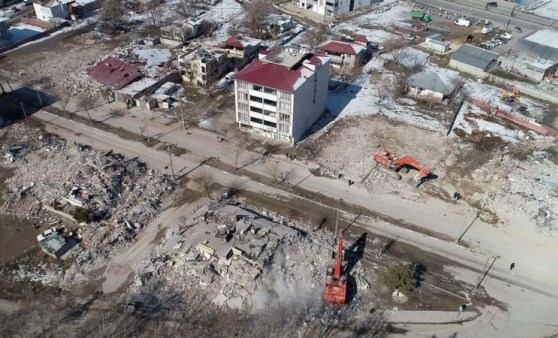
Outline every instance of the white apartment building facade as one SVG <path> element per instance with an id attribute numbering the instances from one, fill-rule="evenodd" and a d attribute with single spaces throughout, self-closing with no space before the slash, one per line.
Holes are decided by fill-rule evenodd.
<path id="1" fill-rule="evenodd" d="M 322 15 L 335 16 L 346 14 L 354 10 L 364 7 L 369 6 L 375 3 L 381 2 L 383 0 L 299 0 L 299 7 L 306 9 L 311 9 L 315 12 Z"/>
<path id="2" fill-rule="evenodd" d="M 255 133 L 262 136 L 293 144 L 301 139 L 305 133 L 324 112 L 328 89 L 330 62 L 329 57 L 311 53 L 297 52 L 285 47 L 280 47 L 271 51 L 266 55 L 260 54 L 260 59 L 255 61 L 237 75 L 235 79 L 235 89 L 236 119 L 241 129 Z"/>

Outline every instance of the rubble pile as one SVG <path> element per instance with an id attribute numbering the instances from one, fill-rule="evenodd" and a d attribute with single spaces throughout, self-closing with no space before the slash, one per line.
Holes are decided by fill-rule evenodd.
<path id="1" fill-rule="evenodd" d="M 306 233 L 279 216 L 275 217 L 258 213 L 236 205 L 214 203 L 199 210 L 185 223 L 170 229 L 162 243 L 153 251 L 152 255 L 135 267 L 135 283 L 133 287 L 138 289 L 153 278 L 161 279 L 169 286 L 176 290 L 188 290 L 193 287 L 202 287 L 215 304 L 232 308 L 255 308 L 276 303 L 321 301 L 324 278 L 334 245 L 331 234 L 323 232 Z M 357 279 L 362 286 L 367 283 L 364 277 L 364 270 L 358 263 L 352 273 L 358 275 Z"/>
<path id="2" fill-rule="evenodd" d="M 487 208 L 495 210 L 498 215 L 506 215 L 517 219 L 523 219 L 525 224 L 551 236 L 558 236 L 558 220 L 556 211 L 558 210 L 558 171 L 554 154 L 544 150 L 535 150 L 529 153 L 526 160 L 520 160 L 507 153 L 490 161 L 485 165 L 474 172 L 472 176 L 481 183 L 489 183 L 498 189 L 490 190 L 482 196 L 487 199 Z"/>
<path id="3" fill-rule="evenodd" d="M 173 182 L 164 175 L 149 168 L 137 159 L 128 159 L 111 151 L 104 152 L 36 131 L 25 131 L 23 135 L 19 135 L 17 144 L 7 144 L 2 147 L 5 165 L 16 168 L 15 175 L 5 183 L 10 190 L 4 197 L 0 208 L 0 212 L 11 214 L 21 217 L 33 216 L 47 220 L 55 212 L 68 218 L 82 218 L 78 232 L 82 239 L 81 249 L 76 257 L 77 263 L 72 266 L 64 278 L 68 281 L 79 276 L 85 271 L 102 262 L 109 256 L 128 246 L 130 242 L 164 207 L 175 187 Z"/>

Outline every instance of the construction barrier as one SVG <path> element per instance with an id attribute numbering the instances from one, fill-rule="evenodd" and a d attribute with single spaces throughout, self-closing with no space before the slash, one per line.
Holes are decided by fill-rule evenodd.
<path id="1" fill-rule="evenodd" d="M 514 123 L 521 125 L 542 135 L 550 137 L 554 139 L 558 139 L 558 132 L 550 128 L 545 127 L 533 121 L 528 120 L 514 115 L 501 110 L 483 101 L 478 100 L 467 96 L 464 100 L 471 103 L 476 106 L 487 112 L 492 113 Z"/>

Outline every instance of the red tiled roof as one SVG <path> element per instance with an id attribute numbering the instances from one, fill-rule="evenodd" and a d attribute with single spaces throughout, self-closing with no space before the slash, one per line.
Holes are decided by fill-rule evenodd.
<path id="1" fill-rule="evenodd" d="M 284 66 L 266 62 L 260 60 L 256 60 L 246 68 L 237 74 L 234 80 L 242 81 L 254 84 L 287 92 L 294 93 L 294 92 L 300 84 L 300 81 L 314 72 L 303 63 L 295 69 L 290 69 Z M 312 55 L 308 60 L 312 65 L 322 64 L 322 60 L 317 55 Z"/>
<path id="2" fill-rule="evenodd" d="M 241 49 L 243 49 L 245 48 L 244 44 L 240 41 L 238 36 L 232 36 L 223 43 L 223 46 L 227 47 L 233 47 Z"/>
<path id="3" fill-rule="evenodd" d="M 349 55 L 357 55 L 358 53 L 355 49 L 350 43 L 346 43 L 339 41 L 331 41 L 318 48 L 324 51 L 335 53 Z"/>
<path id="4" fill-rule="evenodd" d="M 368 38 L 367 40 L 366 36 L 362 35 L 358 34 L 360 35 L 355 35 L 352 37 L 354 41 L 358 42 L 362 42 L 366 43 L 368 42 Z"/>
<path id="5" fill-rule="evenodd" d="M 108 57 L 108 58 L 98 63 L 92 68 L 90 69 L 88 73 L 91 78 L 100 83 L 114 87 L 116 89 L 120 89 L 124 87 L 142 76 L 139 68 L 128 64 L 114 57 Z"/>
<path id="6" fill-rule="evenodd" d="M 257 45 L 258 40 L 247 38 L 245 38 L 241 36 L 236 35 L 231 37 L 222 43 L 221 48 L 232 47 L 240 49 L 243 49 L 252 44 Z"/>

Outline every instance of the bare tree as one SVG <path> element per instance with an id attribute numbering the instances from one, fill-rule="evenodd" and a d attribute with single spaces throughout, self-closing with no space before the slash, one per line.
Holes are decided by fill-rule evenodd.
<path id="1" fill-rule="evenodd" d="M 199 74 L 199 69 L 196 67 L 195 66 L 193 62 L 186 62 L 184 68 L 183 68 L 188 78 L 189 82 L 191 85 L 195 84 L 195 80 Z"/>
<path id="2" fill-rule="evenodd" d="M 388 84 L 384 81 L 382 72 L 376 71 L 372 74 L 372 82 L 374 86 L 375 86 L 377 91 L 378 101 L 380 104 L 386 97 L 386 95 L 388 91 Z"/>
<path id="3" fill-rule="evenodd" d="M 74 88 L 72 87 L 70 87 L 66 93 L 60 98 L 62 109 L 66 115 L 69 115 L 70 113 L 67 109 L 67 107 L 70 101 L 73 96 L 74 92 Z"/>
<path id="4" fill-rule="evenodd" d="M 149 10 L 149 15 L 151 22 L 154 27 L 159 28 L 162 26 L 163 15 L 163 11 L 161 6 L 155 6 Z"/>
<path id="5" fill-rule="evenodd" d="M 384 43 L 384 51 L 391 56 L 392 60 L 395 64 L 399 65 L 403 55 L 405 53 L 405 49 L 409 43 L 407 39 L 401 38 L 397 38 L 393 37 L 389 39 Z"/>
<path id="6" fill-rule="evenodd" d="M 346 94 L 349 85 L 352 83 L 361 75 L 362 71 L 362 67 L 352 66 L 348 65 L 344 65 L 342 69 L 341 70 L 341 76 L 342 80 L 344 83 L 344 88 Z"/>
<path id="7" fill-rule="evenodd" d="M 180 15 L 185 18 L 188 18 L 194 15 L 197 7 L 196 6 L 196 0 L 180 0 L 176 6 L 175 9 L 176 13 Z"/>
<path id="8" fill-rule="evenodd" d="M 250 31 L 252 36 L 256 38 L 263 38 L 267 35 L 266 20 L 269 15 L 273 10 L 273 4 L 271 0 L 254 0 L 250 2 L 247 2 L 245 8 L 245 16 L 244 23 L 246 28 Z"/>
<path id="9" fill-rule="evenodd" d="M 101 7 L 99 13 L 101 20 L 102 20 L 114 26 L 115 26 L 123 22 L 125 13 L 123 5 L 123 1 L 117 0 L 101 0 Z"/>
<path id="10" fill-rule="evenodd" d="M 94 123 L 95 122 L 92 118 L 90 114 L 89 110 L 94 109 L 97 102 L 97 98 L 87 95 L 83 95 L 78 99 L 78 103 L 79 107 L 83 109 L 86 113 L 87 114 L 90 121 Z"/>
<path id="11" fill-rule="evenodd" d="M 211 191 L 211 187 L 214 183 L 214 179 L 212 175 L 206 172 L 202 172 L 198 177 L 199 183 L 201 186 L 203 192 L 206 193 L 208 198 L 210 197 Z"/>
<path id="12" fill-rule="evenodd" d="M 319 25 L 318 28 L 314 29 L 311 28 L 307 30 L 304 34 L 302 42 L 307 45 L 312 49 L 314 49 L 320 45 L 325 41 L 327 40 L 327 27 L 324 25 Z"/>

